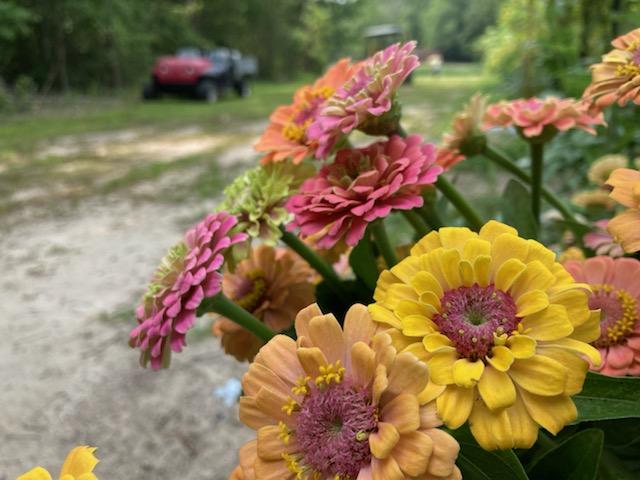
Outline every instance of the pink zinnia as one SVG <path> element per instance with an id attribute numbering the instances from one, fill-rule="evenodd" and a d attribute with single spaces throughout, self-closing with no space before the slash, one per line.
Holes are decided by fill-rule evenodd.
<path id="1" fill-rule="evenodd" d="M 377 130 L 384 129 L 385 125 L 378 125 L 379 117 L 392 110 L 396 91 L 411 72 L 420 65 L 418 57 L 412 54 L 417 42 L 413 41 L 402 45 L 398 43 L 378 52 L 364 62 L 352 78 L 348 81 L 329 99 L 317 118 L 307 132 L 310 139 L 316 140 L 320 144 L 315 156 L 325 159 L 342 134 L 347 134 L 358 128 L 366 128 L 365 124 L 370 124 L 368 129 L 383 134 L 391 132 Z M 396 124 L 399 119 L 391 119 L 391 123 Z"/>
<path id="2" fill-rule="evenodd" d="M 569 261 L 563 265 L 576 281 L 590 284 L 593 292 L 590 298 L 589 308 L 601 310 L 600 337 L 592 344 L 600 350 L 603 365 L 598 368 L 592 367 L 592 369 L 611 376 L 640 375 L 640 261 L 632 258 L 614 258 L 603 256 L 598 256 L 582 261 Z"/>
<path id="3" fill-rule="evenodd" d="M 565 131 L 574 128 L 582 129 L 592 134 L 596 134 L 593 125 L 605 125 L 602 113 L 591 115 L 588 111 L 588 105 L 571 98 L 562 99 L 555 97 L 550 97 L 543 99 L 533 97 L 528 99 L 519 99 L 511 101 L 504 101 L 488 106 L 483 118 L 483 128 L 516 126 L 526 138 L 532 138 L 541 136 L 546 128 L 552 135 L 556 130 Z"/>
<path id="4" fill-rule="evenodd" d="M 321 232 L 317 245 L 322 248 L 330 248 L 343 238 L 352 247 L 362 238 L 368 223 L 387 216 L 393 210 L 409 210 L 423 205 L 421 193 L 422 187 L 434 183 L 443 169 L 435 163 L 435 147 L 431 144 L 424 144 L 420 136 L 412 135 L 404 139 L 396 135 L 391 137 L 388 141 L 375 143 L 365 148 L 340 150 L 336 155 L 335 162 L 323 167 L 316 176 L 304 182 L 299 193 L 293 196 L 287 204 L 288 210 L 296 216 L 289 228 L 299 227 L 302 235 L 306 237 Z"/>
<path id="5" fill-rule="evenodd" d="M 454 166 L 467 158 L 462 154 L 459 149 L 455 148 L 450 148 L 444 145 L 437 148 L 436 159 L 436 163 L 442 167 L 444 171 L 447 171 Z"/>
<path id="6" fill-rule="evenodd" d="M 593 231 L 584 235 L 583 239 L 585 246 L 591 249 L 598 255 L 604 255 L 612 257 L 620 257 L 624 255 L 624 251 L 621 245 L 615 241 L 606 229 L 609 222 L 609 220 L 606 219 L 595 222 L 596 229 Z"/>
<path id="7" fill-rule="evenodd" d="M 196 310 L 204 298 L 213 296 L 220 292 L 222 275 L 220 271 L 224 262 L 224 252 L 231 246 L 247 239 L 247 235 L 243 233 L 230 234 L 230 230 L 236 225 L 237 219 L 224 211 L 209 215 L 186 233 L 184 240 L 172 248 L 157 269 L 140 306 L 136 310 L 136 317 L 139 325 L 133 329 L 130 335 L 130 345 L 141 349 L 141 362 L 144 366 L 150 361 L 152 368 L 157 369 L 168 364 L 170 351 L 180 352 L 185 344 L 185 334 L 192 326 L 196 316 Z"/>

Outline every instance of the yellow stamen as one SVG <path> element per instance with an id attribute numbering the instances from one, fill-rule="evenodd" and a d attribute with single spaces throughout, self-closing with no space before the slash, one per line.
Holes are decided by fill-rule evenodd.
<path id="1" fill-rule="evenodd" d="M 278 425 L 280 430 L 279 437 L 283 442 L 286 445 L 290 444 L 289 443 L 292 432 L 284 422 L 280 421 Z"/>
<path id="2" fill-rule="evenodd" d="M 297 379 L 296 384 L 291 390 L 293 394 L 298 395 L 305 395 L 309 392 L 309 388 L 308 383 L 312 378 L 309 376 L 305 376 Z"/>
<path id="3" fill-rule="evenodd" d="M 329 364 L 325 366 L 320 366 L 320 375 L 316 376 L 315 383 L 318 387 L 325 386 L 329 386 L 332 382 L 337 384 L 341 382 L 344 376 L 345 368 L 341 366 L 340 359 L 333 364 Z"/>
<path id="4" fill-rule="evenodd" d="M 293 398 L 289 397 L 287 404 L 286 404 L 282 407 L 282 411 L 286 413 L 288 415 L 292 415 L 293 412 L 299 409 L 299 405 L 298 404 Z"/>

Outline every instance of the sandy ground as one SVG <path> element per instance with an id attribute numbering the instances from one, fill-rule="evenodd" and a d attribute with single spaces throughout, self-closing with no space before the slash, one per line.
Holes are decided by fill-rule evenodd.
<path id="1" fill-rule="evenodd" d="M 236 462 L 236 449 L 252 435 L 237 421 L 237 406 L 228 406 L 212 392 L 232 378 L 239 379 L 247 367 L 222 354 L 217 341 L 207 336 L 208 324 L 202 320 L 199 332 L 182 354 L 175 355 L 170 369 L 158 373 L 138 367 L 137 354 L 125 344 L 132 324 L 131 312 L 159 258 L 178 239 L 186 227 L 216 202 L 214 198 L 209 205 L 188 201 L 176 207 L 149 200 L 140 202 L 120 193 L 96 198 L 86 198 L 62 214 L 40 215 L 36 223 L 28 212 L 19 209 L 0 229 L 0 339 L 0 480 L 9 480 L 38 464 L 50 469 L 55 478 L 67 452 L 78 443 L 97 446 L 101 462 L 97 472 L 100 479 L 199 480 L 225 479 Z M 191 153 L 216 146 L 218 139 L 195 139 L 193 131 L 178 132 L 183 144 L 173 150 Z M 249 143 L 222 152 L 219 164 L 224 165 L 251 157 Z M 153 181 L 179 188 L 193 176 L 171 172 Z M 110 146 L 126 154 L 126 143 L 140 141 L 134 133 L 121 132 Z M 102 144 L 88 141 L 89 149 L 110 148 L 109 136 L 102 136 Z M 159 185 L 147 182 L 133 187 L 138 190 L 154 191 Z M 145 151 L 139 145 L 131 146 L 132 151 Z"/>

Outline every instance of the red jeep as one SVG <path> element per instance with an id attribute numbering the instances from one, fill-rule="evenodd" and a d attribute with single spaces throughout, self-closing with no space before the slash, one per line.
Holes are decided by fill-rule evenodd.
<path id="1" fill-rule="evenodd" d="M 166 93 L 173 94 L 185 94 L 212 102 L 216 102 L 230 87 L 240 96 L 245 96 L 249 94 L 248 80 L 257 74 L 257 61 L 252 57 L 242 56 L 237 50 L 218 48 L 208 52 L 204 52 L 193 48 L 180 49 L 175 56 L 162 57 L 157 60 L 153 69 L 151 81 L 144 86 L 143 93 L 143 99 L 155 99 Z"/>

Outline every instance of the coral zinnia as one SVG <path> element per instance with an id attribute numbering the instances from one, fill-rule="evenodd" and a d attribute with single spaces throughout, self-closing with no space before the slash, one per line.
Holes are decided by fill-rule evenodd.
<path id="1" fill-rule="evenodd" d="M 297 90 L 291 105 L 277 107 L 270 117 L 271 122 L 256 144 L 254 149 L 267 154 L 261 159 L 261 163 L 279 162 L 290 158 L 295 164 L 299 163 L 306 157 L 313 157 L 318 143 L 308 137 L 308 128 L 318 115 L 319 111 L 329 98 L 348 80 L 352 77 L 357 66 L 351 65 L 349 59 L 342 59 L 328 69 L 326 73 L 312 85 L 306 85 Z"/>
<path id="2" fill-rule="evenodd" d="M 466 156 L 461 153 L 458 149 L 451 149 L 445 146 L 441 146 L 437 148 L 436 157 L 436 163 L 442 167 L 445 172 L 460 162 L 466 159 Z"/>
<path id="3" fill-rule="evenodd" d="M 246 478 L 280 478 L 286 480 L 297 478 L 324 480 L 399 480 L 412 478 L 459 479 L 461 474 L 454 463 L 460 447 L 451 436 L 437 428 L 441 423 L 436 416 L 433 404 L 421 405 L 419 396 L 427 382 L 427 366 L 409 353 L 396 354 L 388 334 L 377 330 L 365 306 L 355 305 L 346 313 L 344 332 L 333 315 L 324 315 L 315 304 L 301 311 L 296 319 L 297 342 L 285 336 L 275 336 L 260 352 L 242 380 L 245 396 L 240 398 L 240 420 L 257 431 L 257 438 L 240 449 L 240 464 Z"/>
<path id="4" fill-rule="evenodd" d="M 636 104 L 640 104 L 640 27 L 613 40 L 612 44 L 615 48 L 602 57 L 602 62 L 591 66 L 592 74 L 592 81 L 583 94 L 583 98 L 594 101 L 596 108 L 605 108 L 617 101 L 620 106 L 624 106 L 628 101 L 632 101 Z"/>
<path id="5" fill-rule="evenodd" d="M 486 142 L 486 137 L 481 127 L 481 122 L 486 111 L 487 97 L 477 93 L 471 97 L 469 102 L 460 113 L 456 114 L 453 120 L 451 131 L 443 136 L 443 144 L 447 149 L 459 151 L 466 156 L 472 156 L 480 152 L 484 149 Z"/>
<path id="6" fill-rule="evenodd" d="M 535 443 L 540 425 L 555 434 L 576 418 L 577 412 L 571 397 L 581 390 L 589 362 L 600 364 L 600 354 L 589 343 L 599 336 L 598 312 L 590 312 L 588 305 L 588 287 L 575 283 L 569 274 L 555 259 L 555 254 L 537 241 L 521 239 L 514 228 L 491 220 L 477 234 L 465 228 L 443 228 L 426 236 L 413 247 L 411 255 L 380 276 L 374 295 L 375 303 L 369 307 L 373 318 L 398 330 L 406 337 L 398 344 L 426 359 L 429 369 L 432 396 L 437 397 L 437 412 L 449 428 L 457 428 L 469 419 L 472 433 L 484 449 L 529 448 Z"/>
<path id="7" fill-rule="evenodd" d="M 291 251 L 261 245 L 252 251 L 248 258 L 239 263 L 235 271 L 225 273 L 222 282 L 222 290 L 224 294 L 275 331 L 280 331 L 292 326 L 297 312 L 315 301 L 315 286 L 311 283 L 315 273 L 307 263 Z M 227 353 L 239 360 L 252 360 L 262 344 L 256 336 L 231 320 L 221 317 L 213 325 L 213 333 L 220 337 L 222 345 Z"/>
<path id="8" fill-rule="evenodd" d="M 540 139 L 546 140 L 559 131 L 564 131 L 574 128 L 581 129 L 595 135 L 594 125 L 604 125 L 602 113 L 590 114 L 586 104 L 571 98 L 560 99 L 555 97 L 549 97 L 542 99 L 533 97 L 528 99 L 519 99 L 511 101 L 504 101 L 488 106 L 483 117 L 483 128 L 514 126 L 519 130 L 524 137 L 535 140 Z"/>
<path id="9" fill-rule="evenodd" d="M 583 240 L 584 244 L 598 255 L 604 255 L 612 257 L 620 257 L 624 255 L 624 251 L 620 245 L 614 241 L 613 237 L 606 231 L 609 221 L 605 219 L 595 222 L 595 230 L 584 235 Z"/>
<path id="10" fill-rule="evenodd" d="M 640 375 L 640 261 L 632 258 L 622 258 L 614 259 L 603 255 L 582 261 L 568 261 L 564 266 L 572 275 L 576 281 L 590 284 L 593 292 L 589 300 L 590 309 L 601 309 L 600 336 L 593 344 L 600 350 L 603 364 L 593 369 L 607 375 L 621 376 L 628 375 Z"/>
<path id="11" fill-rule="evenodd" d="M 633 252 L 640 251 L 640 171 L 623 168 L 614 171 L 606 184 L 612 186 L 613 190 L 610 195 L 615 200 L 629 209 L 610 220 L 607 226 L 607 229 L 617 243 L 621 244 L 626 252 Z"/>
<path id="12" fill-rule="evenodd" d="M 223 265 L 225 250 L 235 244 L 246 240 L 247 235 L 243 233 L 229 233 L 238 220 L 224 211 L 209 215 L 187 232 L 183 241 L 172 248 L 156 271 L 141 304 L 136 311 L 136 317 L 139 325 L 132 330 L 129 342 L 131 346 L 141 348 L 141 363 L 144 367 L 150 361 L 152 368 L 157 369 L 168 365 L 171 350 L 179 353 L 185 344 L 185 335 L 194 323 L 197 308 L 205 297 L 213 296 L 221 291 L 221 269 Z"/>
<path id="13" fill-rule="evenodd" d="M 320 248 L 330 248 L 343 238 L 352 247 L 362 238 L 367 225 L 376 219 L 385 217 L 393 210 L 409 210 L 423 205 L 421 191 L 423 186 L 433 184 L 443 169 L 435 163 L 435 149 L 433 145 L 423 143 L 419 135 L 411 135 L 405 139 L 393 135 L 388 141 L 375 143 L 365 148 L 340 150 L 336 155 L 334 163 L 325 165 L 316 176 L 304 182 L 299 192 L 288 201 L 287 208 L 295 217 L 289 228 L 299 227 L 303 236 L 310 236 L 322 231 L 324 236 L 316 241 Z"/>
<path id="14" fill-rule="evenodd" d="M 310 138 L 318 141 L 319 146 L 315 156 L 325 159 L 339 138 L 357 129 L 376 135 L 391 133 L 397 129 L 399 118 L 399 111 L 392 111 L 397 104 L 394 100 L 396 92 L 411 72 L 420 65 L 418 57 L 412 54 L 417 42 L 412 41 L 402 45 L 398 43 L 376 53 L 361 64 L 351 79 L 340 88 L 329 99 L 308 131 Z"/>
<path id="15" fill-rule="evenodd" d="M 99 461 L 94 454 L 96 447 L 80 446 L 71 450 L 66 459 L 60 471 L 60 480 L 98 480 L 96 476 L 92 473 Z M 41 467 L 37 467 L 18 477 L 16 480 L 51 480 L 52 478 L 48 471 Z"/>

